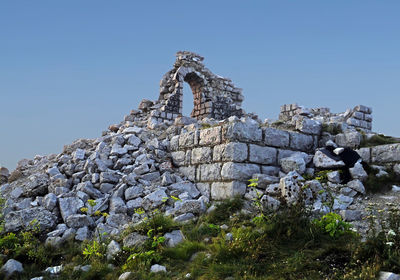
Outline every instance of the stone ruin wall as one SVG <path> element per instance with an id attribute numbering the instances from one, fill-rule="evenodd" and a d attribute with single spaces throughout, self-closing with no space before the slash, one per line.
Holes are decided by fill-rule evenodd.
<path id="1" fill-rule="evenodd" d="M 280 110 L 279 119 L 283 121 L 291 123 L 295 123 L 298 118 L 305 117 L 320 121 L 321 123 L 336 124 L 340 125 L 343 128 L 348 128 L 361 129 L 365 131 L 372 131 L 372 108 L 366 106 L 360 105 L 357 106 L 352 109 L 348 109 L 345 113 L 331 113 L 329 108 L 315 108 L 309 109 L 299 105 L 295 104 L 286 104 L 281 106 Z"/>
<path id="2" fill-rule="evenodd" d="M 286 131 L 268 127 L 260 127 L 256 121 L 244 122 L 236 120 L 213 127 L 186 132 L 171 138 L 171 146 L 173 163 L 179 167 L 180 172 L 196 183 L 203 192 L 210 193 L 211 199 L 217 200 L 244 194 L 249 180 L 255 174 L 260 173 L 275 176 L 279 175 L 280 160 L 299 152 L 311 162 L 312 155 L 318 145 L 319 136 L 315 134 L 309 134 L 291 131 Z"/>
<path id="3" fill-rule="evenodd" d="M 202 62 L 204 58 L 197 54 L 185 51 L 181 51 L 176 54 L 176 60 L 173 68 L 164 75 L 160 82 L 160 93 L 158 101 L 150 109 L 150 117 L 155 121 L 173 120 L 177 117 L 182 115 L 183 83 L 188 83 L 192 90 L 194 106 L 190 117 L 200 120 L 206 117 L 221 120 L 233 116 L 243 117 L 244 112 L 241 108 L 241 104 L 243 100 L 242 89 L 235 87 L 231 80 L 214 74 L 204 66 Z"/>

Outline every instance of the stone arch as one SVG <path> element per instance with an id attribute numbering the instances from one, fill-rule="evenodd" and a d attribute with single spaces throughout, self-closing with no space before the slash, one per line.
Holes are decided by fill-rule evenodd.
<path id="1" fill-rule="evenodd" d="M 241 117 L 245 112 L 240 108 L 243 97 L 241 93 L 241 89 L 235 87 L 231 80 L 215 75 L 202 65 L 203 57 L 193 53 L 184 51 L 177 53 L 177 59 L 172 70 L 168 71 L 163 77 L 160 83 L 160 94 L 159 98 L 160 106 L 153 114 L 153 116 L 166 119 L 173 119 L 182 114 L 183 88 L 183 83 L 188 83 L 192 90 L 193 98 L 194 102 L 191 117 L 199 119 L 207 117 L 220 120 L 235 115 Z"/>

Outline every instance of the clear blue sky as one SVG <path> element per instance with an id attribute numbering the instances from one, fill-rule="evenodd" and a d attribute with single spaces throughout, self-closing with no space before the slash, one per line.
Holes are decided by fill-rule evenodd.
<path id="1" fill-rule="evenodd" d="M 166 1 L 38 0 L 2 0 L 0 5 L 0 164 L 13 170 L 18 160 L 39 154 L 60 153 L 63 146 L 78 138 L 97 138 L 110 124 L 119 122 L 132 109 L 136 108 L 142 98 L 158 99 L 160 77 L 173 65 L 175 52 L 179 50 L 195 51 L 204 56 L 206 66 L 215 73 L 232 79 L 237 86 L 243 88 L 245 99 L 243 106 L 247 112 L 257 112 L 261 118 L 277 118 L 280 104 L 296 102 L 307 107 L 325 106 L 337 113 L 361 103 L 373 107 L 374 130 L 400 137 L 400 1 L 341 0 L 333 1 L 284 0 L 268 1 Z M 191 101 L 190 93 L 186 91 L 185 104 Z"/>

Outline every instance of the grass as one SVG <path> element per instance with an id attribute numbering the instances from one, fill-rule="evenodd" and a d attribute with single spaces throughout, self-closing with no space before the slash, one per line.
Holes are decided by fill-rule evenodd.
<path id="1" fill-rule="evenodd" d="M 360 144 L 360 147 L 371 147 L 381 145 L 389 144 L 400 143 L 400 139 L 388 136 L 386 136 L 382 134 L 378 134 L 374 135 L 368 139 L 366 137 L 365 133 L 361 134 L 363 135 L 362 140 Z"/>
<path id="2" fill-rule="evenodd" d="M 64 269 L 57 279 L 116 279 L 125 271 L 132 271 L 131 279 L 232 279 L 338 279 L 374 279 L 381 270 L 400 272 L 400 214 L 394 211 L 380 233 L 369 237 L 366 242 L 361 242 L 360 237 L 348 229 L 349 225 L 335 221 L 341 217 L 331 214 L 315 222 L 311 217 L 311 213 L 299 204 L 281 211 L 270 213 L 259 212 L 257 217 L 239 214 L 244 202 L 240 199 L 236 198 L 219 203 L 213 212 L 201 216 L 198 220 L 183 224 L 177 224 L 170 218 L 157 213 L 148 217 L 143 223 L 130 227 L 124 235 L 133 231 L 149 235 L 157 240 L 166 233 L 179 228 L 185 234 L 185 240 L 174 248 L 169 248 L 162 242 L 147 242 L 140 248 L 122 248 L 122 252 L 113 260 L 107 261 L 105 254 L 106 243 L 94 245 L 94 241 L 81 243 L 69 242 L 57 250 L 44 246 L 39 237 L 34 234 L 25 238 L 19 234 L 12 236 L 2 234 L 0 240 L 2 253 L 23 261 L 25 270 L 19 279 L 29 279 L 39 275 L 46 267 L 63 264 Z M 168 273 L 150 274 L 150 266 L 155 263 L 166 266 Z M 23 250 L 16 254 L 15 244 L 42 252 L 34 258 L 30 257 L 29 250 Z M 75 266 L 90 264 L 92 268 L 87 272 L 74 269 Z M 387 236 L 390 228 L 395 229 L 395 235 Z M 90 257 L 83 254 L 84 250 L 94 252 Z M 232 240 L 226 240 L 227 232 L 232 233 Z M 395 246 L 388 248 L 387 241 L 393 241 Z M 51 279 L 46 274 L 44 279 Z"/>
<path id="3" fill-rule="evenodd" d="M 322 126 L 322 132 L 327 132 L 331 134 L 331 135 L 335 135 L 339 134 L 343 132 L 340 124 L 336 123 L 326 124 L 328 123 L 323 123 Z"/>
<path id="4" fill-rule="evenodd" d="M 389 191 L 392 187 L 392 186 L 400 183 L 400 176 L 396 174 L 393 170 L 389 169 L 387 171 L 388 175 L 380 176 L 382 177 L 377 177 L 376 174 L 378 174 L 379 170 L 373 168 L 368 166 L 364 166 L 366 172 L 367 172 L 368 176 L 364 183 L 365 188 L 368 193 L 373 193 L 384 192 Z"/>

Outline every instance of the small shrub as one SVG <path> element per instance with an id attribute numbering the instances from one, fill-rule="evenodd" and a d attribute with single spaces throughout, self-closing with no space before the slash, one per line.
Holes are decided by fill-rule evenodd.
<path id="1" fill-rule="evenodd" d="M 338 214 L 331 212 L 325 215 L 319 219 L 316 219 L 313 221 L 316 226 L 324 232 L 329 234 L 331 237 L 335 237 L 335 238 L 347 233 L 351 233 L 351 224 L 343 221 L 341 216 Z"/>
<path id="2" fill-rule="evenodd" d="M 362 140 L 360 144 L 360 147 L 371 147 L 381 145 L 389 144 L 400 143 L 400 139 L 388 136 L 386 136 L 382 134 L 377 134 L 367 139 L 367 138 L 364 132 L 362 135 Z"/>

